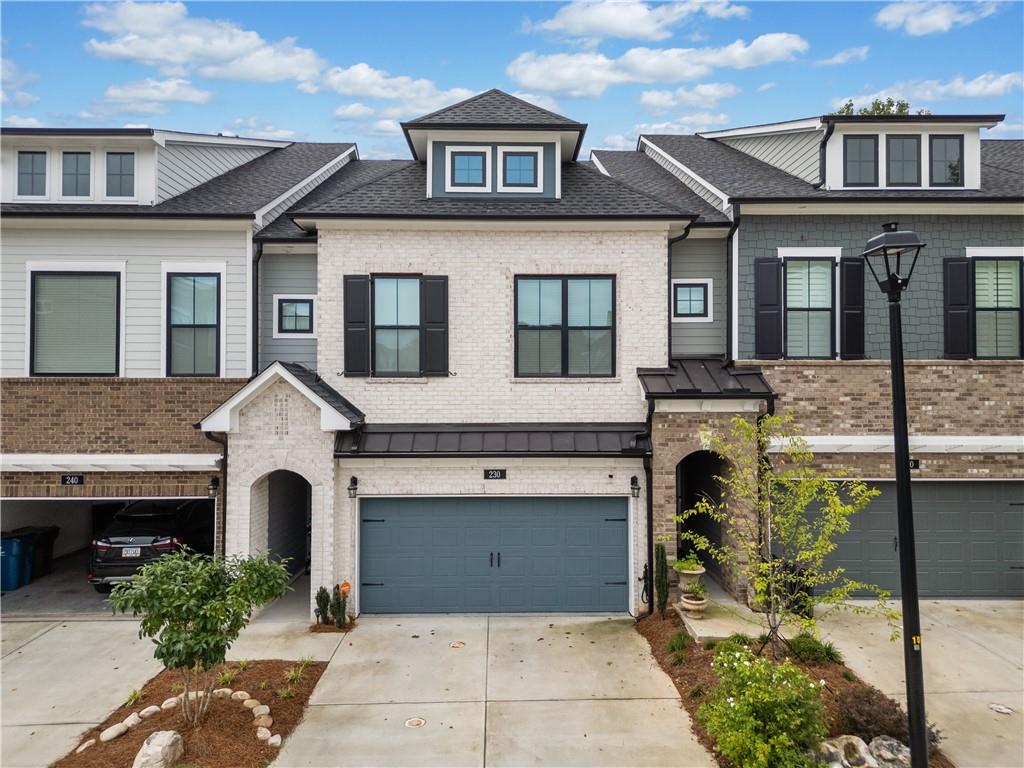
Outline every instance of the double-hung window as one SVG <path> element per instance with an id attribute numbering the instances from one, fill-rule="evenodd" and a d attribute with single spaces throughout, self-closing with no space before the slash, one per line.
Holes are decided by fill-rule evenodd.
<path id="1" fill-rule="evenodd" d="M 30 375 L 73 376 L 117 376 L 119 371 L 120 319 L 120 272 L 40 271 L 31 273 L 31 312 Z"/>
<path id="2" fill-rule="evenodd" d="M 63 152 L 62 157 L 62 179 L 61 196 L 66 197 L 89 197 L 91 193 L 91 154 L 87 152 Z"/>
<path id="3" fill-rule="evenodd" d="M 844 139 L 844 186 L 850 187 L 861 186 L 878 186 L 878 135 L 846 135 Z"/>
<path id="4" fill-rule="evenodd" d="M 614 375 L 615 323 L 614 300 L 614 279 L 610 277 L 516 277 L 516 377 L 609 377 Z"/>
<path id="5" fill-rule="evenodd" d="M 978 258 L 974 264 L 975 342 L 976 356 L 980 358 L 1017 358 L 1021 356 L 1021 282 L 1022 260 L 1016 259 Z"/>
<path id="6" fill-rule="evenodd" d="M 221 275 L 217 273 L 167 273 L 168 316 L 167 373 L 171 376 L 217 376 L 220 372 L 220 285 Z"/>
<path id="7" fill-rule="evenodd" d="M 373 339 L 373 375 L 378 376 L 419 376 L 421 371 L 421 344 L 420 277 L 409 277 L 374 276 L 372 281 L 374 334 Z"/>
<path id="8" fill-rule="evenodd" d="M 108 152 L 106 156 L 106 197 L 131 198 L 135 196 L 135 154 L 131 152 Z"/>
<path id="9" fill-rule="evenodd" d="M 886 178 L 887 186 L 917 186 L 921 185 L 920 164 L 920 135 L 887 135 L 886 140 L 886 163 L 887 169 Z"/>
<path id="10" fill-rule="evenodd" d="M 930 182 L 932 186 L 964 186 L 963 169 L 963 135 L 931 135 L 929 141 L 930 169 Z"/>
<path id="11" fill-rule="evenodd" d="M 18 151 L 17 156 L 17 197 L 45 197 L 47 193 L 46 180 L 47 152 L 43 151 Z"/>
<path id="12" fill-rule="evenodd" d="M 785 277 L 785 334 L 786 356 L 796 358 L 830 358 L 834 356 L 833 330 L 834 326 L 834 261 L 830 259 L 815 259 L 787 258 L 784 263 Z"/>

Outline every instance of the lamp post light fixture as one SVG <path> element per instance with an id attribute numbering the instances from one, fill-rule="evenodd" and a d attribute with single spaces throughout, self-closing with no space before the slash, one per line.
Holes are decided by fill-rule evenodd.
<path id="1" fill-rule="evenodd" d="M 358 479 L 355 475 L 350 477 L 350 482 L 347 488 L 349 498 L 356 498 L 358 494 Z"/>
<path id="2" fill-rule="evenodd" d="M 635 475 L 630 478 L 630 490 L 632 498 L 639 498 L 641 489 L 638 477 Z"/>
<path id="3" fill-rule="evenodd" d="M 882 224 L 882 233 L 870 238 L 862 255 L 875 280 L 888 300 L 889 318 L 895 474 L 897 487 L 897 520 L 903 625 L 904 654 L 910 748 L 912 768 L 928 768 L 928 741 L 925 711 L 921 635 L 912 503 L 901 316 L 901 298 L 909 283 L 920 252 L 925 245 L 913 230 L 899 230 L 897 222 Z"/>

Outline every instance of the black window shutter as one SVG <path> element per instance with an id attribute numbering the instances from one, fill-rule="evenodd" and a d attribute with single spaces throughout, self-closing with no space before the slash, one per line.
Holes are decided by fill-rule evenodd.
<path id="1" fill-rule="evenodd" d="M 777 359 L 782 357 L 782 268 L 780 259 L 755 259 L 755 357 L 762 359 Z"/>
<path id="2" fill-rule="evenodd" d="M 864 262 L 862 257 L 845 257 L 840 259 L 840 332 L 841 336 L 840 353 L 842 359 L 861 359 L 865 357 L 865 315 Z"/>
<path id="3" fill-rule="evenodd" d="M 344 346 L 344 358 L 345 376 L 368 376 L 370 372 L 370 310 L 371 306 L 370 295 L 370 278 L 366 275 L 345 275 L 343 280 Z"/>
<path id="4" fill-rule="evenodd" d="M 421 280 L 421 367 L 424 376 L 447 376 L 449 372 L 448 357 L 448 278 L 444 276 L 424 276 Z"/>
<path id="5" fill-rule="evenodd" d="M 953 359 L 967 359 L 973 355 L 973 282 L 971 261 L 966 258 L 948 258 L 943 261 L 944 285 L 944 349 L 945 357 Z"/>

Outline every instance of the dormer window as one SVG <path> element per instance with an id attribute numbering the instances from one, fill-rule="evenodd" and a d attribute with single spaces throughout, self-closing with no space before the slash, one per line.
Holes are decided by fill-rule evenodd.
<path id="1" fill-rule="evenodd" d="M 133 198 L 135 194 L 135 152 L 108 152 L 106 156 L 106 194 L 108 198 Z"/>
<path id="2" fill-rule="evenodd" d="M 47 155 L 46 151 L 19 151 L 17 155 L 17 197 L 43 197 L 47 196 L 46 177 Z"/>
<path id="3" fill-rule="evenodd" d="M 887 160 L 886 177 L 888 186 L 920 186 L 921 182 L 920 167 L 921 140 L 919 135 L 887 135 L 886 140 L 886 156 Z"/>
<path id="4" fill-rule="evenodd" d="M 540 168 L 543 149 L 539 146 L 533 147 L 515 146 L 517 147 L 498 147 L 500 174 L 498 192 L 543 192 Z"/>
<path id="5" fill-rule="evenodd" d="M 964 141 L 962 135 L 931 135 L 930 140 L 930 181 L 932 186 L 950 186 L 959 187 L 964 185 L 963 164 L 963 155 Z"/>
<path id="6" fill-rule="evenodd" d="M 844 187 L 871 187 L 878 186 L 878 135 L 846 135 L 844 139 Z"/>
<path id="7" fill-rule="evenodd" d="M 91 193 L 91 162 L 92 158 L 90 152 L 63 152 L 62 157 L 62 179 L 61 196 L 66 197 L 89 197 Z"/>
<path id="8" fill-rule="evenodd" d="M 463 192 L 485 192 L 490 191 L 490 152 L 488 148 L 469 146 L 448 146 L 446 150 L 447 162 L 446 191 Z"/>

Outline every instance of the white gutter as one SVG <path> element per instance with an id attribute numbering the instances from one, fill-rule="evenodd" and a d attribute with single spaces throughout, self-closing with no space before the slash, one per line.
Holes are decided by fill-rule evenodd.
<path id="1" fill-rule="evenodd" d="M 313 172 L 286 191 L 254 212 L 256 227 L 264 226 L 263 216 L 300 190 L 321 174 L 331 169 L 349 163 L 348 156 L 358 151 L 354 143 L 350 148 Z M 359 158 L 357 153 L 355 159 Z"/>
<path id="2" fill-rule="evenodd" d="M 219 469 L 220 453 L 166 454 L 11 454 L 0 454 L 0 470 L 7 472 L 155 472 L 182 471 L 215 471 Z"/>
<path id="3" fill-rule="evenodd" d="M 737 138 L 751 136 L 818 131 L 822 128 L 822 123 L 819 117 L 796 120 L 715 131 L 700 132 L 695 135 L 708 139 Z"/>

